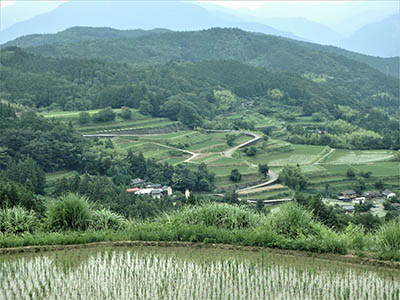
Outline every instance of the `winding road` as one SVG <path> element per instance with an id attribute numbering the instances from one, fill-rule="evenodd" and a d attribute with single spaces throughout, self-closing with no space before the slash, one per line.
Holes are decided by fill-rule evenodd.
<path id="1" fill-rule="evenodd" d="M 246 132 L 231 130 L 210 130 L 206 132 L 222 132 L 241 133 L 253 137 L 251 140 L 245 142 L 231 148 L 221 153 L 225 157 L 232 157 L 233 153 L 237 150 L 253 144 L 262 138 L 260 135 L 252 132 Z M 279 179 L 279 175 L 275 173 L 270 170 L 268 173 L 268 180 L 262 183 L 244 188 L 236 191 L 240 194 L 242 194 L 258 188 L 265 187 L 274 183 Z M 108 133 L 84 134 L 83 137 L 105 137 L 128 136 L 148 136 L 163 135 L 161 134 L 132 134 L 113 132 Z M 192 161 L 202 154 L 174 147 L 154 142 L 149 142 L 149 143 L 173 150 L 180 151 L 192 156 L 183 161 L 185 163 L 196 163 Z"/>
<path id="2" fill-rule="evenodd" d="M 248 141 L 236 146 L 229 149 L 222 153 L 226 157 L 232 157 L 234 151 L 243 148 L 247 146 L 255 143 L 262 138 L 261 137 L 261 136 L 257 134 L 249 132 L 242 133 L 248 136 L 252 136 L 254 138 L 249 141 Z M 240 132 L 238 131 L 231 131 L 234 132 Z"/>

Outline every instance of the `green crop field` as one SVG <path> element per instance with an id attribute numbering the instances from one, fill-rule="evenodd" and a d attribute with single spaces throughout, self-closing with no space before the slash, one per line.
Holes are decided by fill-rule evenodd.
<path id="1" fill-rule="evenodd" d="M 350 168 L 357 172 L 372 172 L 372 177 L 392 178 L 390 186 L 397 185 L 393 176 L 400 176 L 399 163 L 392 161 L 394 157 L 394 151 L 386 150 L 356 150 L 334 149 L 332 153 L 330 147 L 324 146 L 302 145 L 292 144 L 282 140 L 270 138 L 267 142 L 259 142 L 256 146 L 258 150 L 255 156 L 250 157 L 240 150 L 235 151 L 232 157 L 224 157 L 222 153 L 232 147 L 247 141 L 253 138 L 242 133 L 194 131 L 185 130 L 176 132 L 162 134 L 113 137 L 113 142 L 116 148 L 126 153 L 130 149 L 136 153 L 142 152 L 146 158 L 153 158 L 157 161 L 175 165 L 183 162 L 191 156 L 183 151 L 184 150 L 202 154 L 191 163 L 206 163 L 210 171 L 217 175 L 216 188 L 230 188 L 236 185 L 227 178 L 233 169 L 237 169 L 244 175 L 241 184 L 248 182 L 256 182 L 262 179 L 256 166 L 261 163 L 267 163 L 274 171 L 279 173 L 281 168 L 286 165 L 300 165 L 302 172 L 308 177 L 312 185 L 321 189 L 326 182 L 337 186 L 346 184 L 350 187 L 354 183 L 346 177 L 346 172 Z M 61 112 L 41 113 L 47 118 L 55 118 L 59 120 L 73 122 L 81 132 L 95 132 L 133 128 L 137 129 L 169 126 L 177 123 L 163 118 L 150 118 L 142 115 L 133 109 L 133 120 L 123 120 L 118 116 L 115 121 L 103 123 L 92 123 L 81 127 L 76 121 L 80 112 Z M 258 127 L 266 124 L 280 128 L 281 123 L 273 119 L 265 117 L 256 113 L 249 113 L 249 120 L 255 121 L 259 116 Z M 232 146 L 227 146 L 226 139 L 227 134 L 237 134 Z M 65 175 L 61 173 L 57 175 L 50 175 L 47 179 L 60 178 Z M 311 122 L 311 118 L 298 118 L 298 122 Z M 88 112 L 93 115 L 99 110 L 92 110 Z M 252 180 L 246 181 L 245 176 L 251 176 Z M 267 196 L 267 192 L 257 197 Z"/>
<path id="2" fill-rule="evenodd" d="M 386 150 L 355 150 L 335 149 L 324 161 L 324 163 L 329 164 L 361 164 L 391 160 L 394 158 L 394 151 Z"/>
<path id="3" fill-rule="evenodd" d="M 47 253 L 8 256 L 1 259 L 0 282 L 0 298 L 13 300 L 21 299 L 211 299 L 398 299 L 400 284 L 400 274 L 398 270 L 391 270 L 368 267 L 298 256 L 282 255 L 264 251 L 254 252 L 234 250 L 184 248 L 180 247 L 156 248 L 110 248 L 64 250 Z"/>
<path id="4" fill-rule="evenodd" d="M 112 109 L 117 115 L 114 121 L 106 122 L 91 122 L 82 126 L 78 121 L 79 115 L 82 111 L 72 111 L 50 112 L 44 112 L 40 114 L 46 118 L 53 118 L 60 121 L 65 122 L 71 122 L 75 126 L 77 130 L 83 133 L 93 133 L 101 131 L 111 130 L 126 129 L 132 129 L 155 128 L 169 126 L 178 123 L 164 118 L 153 118 L 145 116 L 141 114 L 135 109 L 131 109 L 132 114 L 132 118 L 128 120 L 122 118 L 118 115 L 121 110 L 119 109 Z M 101 110 L 97 109 L 93 110 L 85 111 L 92 116 Z"/>
<path id="5" fill-rule="evenodd" d="M 212 172 L 216 174 L 216 176 L 225 176 L 230 174 L 233 169 L 238 169 L 240 173 L 245 174 L 255 174 L 258 172 L 257 168 L 252 168 L 244 165 L 224 166 L 214 166 L 212 165 L 207 167 Z"/>
<path id="6" fill-rule="evenodd" d="M 46 173 L 46 181 L 50 182 L 56 180 L 60 179 L 64 177 L 71 177 L 78 173 L 74 172 L 76 171 L 57 171 L 59 172 Z"/>
<path id="7" fill-rule="evenodd" d="M 400 164 L 397 162 L 375 162 L 377 163 L 359 164 L 355 164 L 357 165 L 351 164 L 327 164 L 319 165 L 319 167 L 322 167 L 328 171 L 329 173 L 345 175 L 348 169 L 353 169 L 356 173 L 361 171 L 364 172 L 372 172 L 372 175 L 377 176 L 391 176 L 400 175 Z"/>
<path id="8" fill-rule="evenodd" d="M 324 146 L 297 145 L 293 145 L 293 150 L 285 152 L 266 152 L 258 154 L 254 157 L 247 157 L 248 161 L 256 164 L 263 163 L 267 163 L 272 166 L 296 165 L 297 164 L 301 165 L 310 164 L 317 160 L 326 147 Z"/>

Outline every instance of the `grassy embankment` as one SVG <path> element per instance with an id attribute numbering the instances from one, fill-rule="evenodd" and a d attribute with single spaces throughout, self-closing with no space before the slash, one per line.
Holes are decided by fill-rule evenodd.
<path id="1" fill-rule="evenodd" d="M 342 254 L 351 253 L 372 258 L 400 260 L 400 223 L 393 222 L 384 225 L 374 233 L 365 234 L 360 227 L 350 225 L 344 232 L 339 233 L 314 220 L 311 213 L 294 203 L 287 204 L 280 209 L 266 216 L 255 212 L 246 207 L 232 206 L 227 204 L 207 203 L 196 206 L 189 206 L 168 214 L 159 217 L 151 221 L 140 222 L 127 220 L 114 214 L 92 211 L 80 200 L 74 200 L 70 198 L 57 206 L 51 206 L 41 224 L 35 223 L 37 228 L 33 233 L 25 232 L 21 234 L 0 234 L 0 248 L 42 245 L 58 245 L 81 244 L 96 242 L 111 241 L 179 241 L 230 244 L 248 246 L 254 246 L 325 253 L 331 253 Z M 67 217 L 62 212 L 78 206 L 83 208 L 79 212 Z M 75 231 L 69 231 L 68 228 L 75 228 Z"/>

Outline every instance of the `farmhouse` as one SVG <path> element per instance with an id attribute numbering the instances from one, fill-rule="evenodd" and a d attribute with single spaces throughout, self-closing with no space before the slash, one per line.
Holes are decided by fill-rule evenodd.
<path id="1" fill-rule="evenodd" d="M 353 205 L 354 204 L 361 204 L 365 202 L 366 198 L 364 197 L 358 197 L 352 200 Z"/>
<path id="2" fill-rule="evenodd" d="M 341 192 L 339 195 L 338 199 L 344 201 L 350 201 L 355 198 L 356 198 L 356 192 L 352 190 L 348 190 Z"/>
<path id="3" fill-rule="evenodd" d="M 347 213 L 353 213 L 354 211 L 354 206 L 350 205 L 346 205 L 342 206 L 342 209 Z"/>
<path id="4" fill-rule="evenodd" d="M 396 197 L 396 194 L 391 191 L 387 189 L 385 189 L 382 193 L 382 195 L 388 199 L 393 198 L 391 197 Z"/>
<path id="5" fill-rule="evenodd" d="M 140 178 L 136 178 L 131 180 L 131 185 L 135 187 L 139 187 L 145 184 L 146 183 L 145 180 L 144 180 Z"/>
<path id="6" fill-rule="evenodd" d="M 367 198 L 368 199 L 372 199 L 379 198 L 383 195 L 378 191 L 368 191 L 370 192 L 366 192 L 361 195 Z"/>

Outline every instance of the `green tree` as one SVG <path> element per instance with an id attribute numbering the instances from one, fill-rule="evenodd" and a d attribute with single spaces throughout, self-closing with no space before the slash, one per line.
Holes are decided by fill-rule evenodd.
<path id="1" fill-rule="evenodd" d="M 226 141 L 227 145 L 231 147 L 232 145 L 233 147 L 234 142 L 237 137 L 235 134 L 228 134 L 224 137 L 226 137 Z"/>
<path id="2" fill-rule="evenodd" d="M 261 212 L 263 210 L 264 206 L 264 201 L 262 199 L 258 199 L 256 204 L 256 208 L 258 212 Z"/>
<path id="3" fill-rule="evenodd" d="M 257 152 L 257 148 L 253 146 L 250 147 L 245 149 L 244 152 L 245 152 L 247 156 L 255 156 Z"/>
<path id="4" fill-rule="evenodd" d="M 93 115 L 93 121 L 98 122 L 107 122 L 115 120 L 116 115 L 114 111 L 113 111 L 111 107 L 108 107 L 104 109 Z"/>
<path id="5" fill-rule="evenodd" d="M 154 109 L 153 105 L 147 100 L 142 100 L 141 102 L 140 100 L 139 111 L 140 113 L 144 115 L 151 115 Z"/>
<path id="6" fill-rule="evenodd" d="M 90 122 L 91 118 L 88 112 L 80 112 L 78 120 L 79 124 L 84 125 L 84 124 L 88 124 Z"/>
<path id="7" fill-rule="evenodd" d="M 280 180 L 286 185 L 291 188 L 297 190 L 304 190 L 307 184 L 306 178 L 304 176 L 301 171 L 300 166 L 293 166 L 288 165 L 284 166 L 279 176 Z"/>
<path id="8" fill-rule="evenodd" d="M 266 177 L 269 171 L 269 167 L 268 164 L 260 164 L 259 163 L 258 168 L 259 173 L 265 177 Z"/>
<path id="9" fill-rule="evenodd" d="M 383 190 L 384 188 L 384 184 L 382 179 L 380 177 L 374 185 L 376 189 L 377 188 L 379 190 Z"/>
<path id="10" fill-rule="evenodd" d="M 346 176 L 351 178 L 354 177 L 355 177 L 355 173 L 354 173 L 353 169 L 349 168 L 346 173 Z"/>
<path id="11" fill-rule="evenodd" d="M 238 169 L 233 169 L 231 172 L 230 176 L 230 180 L 234 182 L 239 182 L 241 180 L 242 176 Z"/>
<path id="12" fill-rule="evenodd" d="M 239 202 L 239 198 L 237 192 L 233 190 L 233 191 L 224 194 L 224 202 L 232 204 L 238 204 Z"/>
<path id="13" fill-rule="evenodd" d="M 198 114 L 194 108 L 190 106 L 185 105 L 183 106 L 182 106 L 180 111 L 178 115 L 178 120 L 184 124 L 191 128 L 195 128 L 196 127 L 201 126 L 202 123 L 200 115 Z"/>
<path id="14" fill-rule="evenodd" d="M 362 178 L 358 178 L 357 182 L 355 183 L 354 190 L 358 193 L 356 194 L 361 194 L 366 188 L 366 183 L 364 179 Z"/>
<path id="15" fill-rule="evenodd" d="M 121 118 L 128 120 L 132 119 L 132 111 L 129 107 L 123 106 L 122 108 L 121 106 L 121 110 L 120 114 Z"/>
<path id="16" fill-rule="evenodd" d="M 227 90 L 214 90 L 214 96 L 218 101 L 220 110 L 223 112 L 227 112 L 232 110 L 236 105 L 238 101 L 237 98 L 231 91 Z"/>

